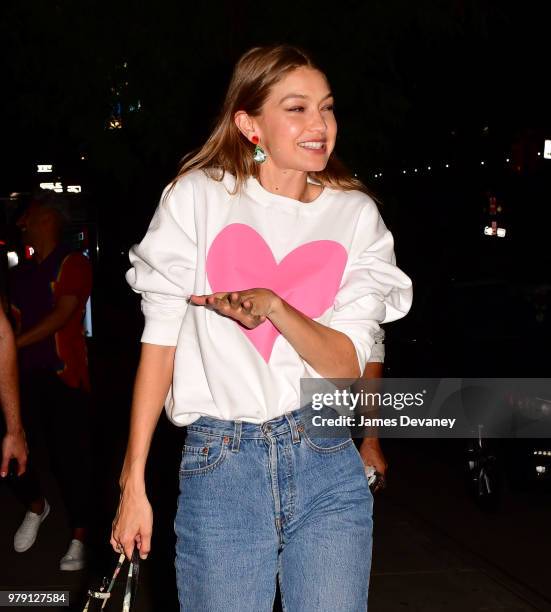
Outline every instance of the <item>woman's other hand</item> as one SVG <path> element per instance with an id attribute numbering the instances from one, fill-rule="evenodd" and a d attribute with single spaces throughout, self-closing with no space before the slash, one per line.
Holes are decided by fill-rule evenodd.
<path id="1" fill-rule="evenodd" d="M 388 470 L 388 464 L 381 449 L 379 441 L 377 438 L 365 437 L 360 446 L 359 452 L 365 466 L 373 466 L 379 475 L 375 487 L 373 491 L 374 493 L 386 487 L 386 478 Z"/>
<path id="2" fill-rule="evenodd" d="M 190 303 L 217 311 L 220 314 L 232 318 L 249 329 L 253 329 L 264 322 L 275 309 L 280 298 L 272 290 L 261 288 L 255 288 L 242 291 L 228 292 L 219 292 L 208 295 L 190 295 Z"/>
<path id="3" fill-rule="evenodd" d="M 115 552 L 119 554 L 124 551 L 126 558 L 130 560 L 135 546 L 139 547 L 140 559 L 146 559 L 151 549 L 151 539 L 153 523 L 153 511 L 145 493 L 127 488 L 122 490 L 117 512 L 112 524 L 112 530 L 110 542 Z"/>

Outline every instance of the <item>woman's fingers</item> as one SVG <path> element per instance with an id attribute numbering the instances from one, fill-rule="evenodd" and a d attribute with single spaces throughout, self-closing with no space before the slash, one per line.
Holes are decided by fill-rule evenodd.
<path id="1" fill-rule="evenodd" d="M 190 295 L 189 300 L 192 304 L 199 305 L 205 305 L 207 296 L 201 295 Z"/>
<path id="2" fill-rule="evenodd" d="M 198 296 L 194 295 L 190 296 L 190 301 L 197 305 L 202 305 L 221 314 L 232 318 L 251 330 L 267 320 L 267 316 L 253 314 L 254 303 L 250 296 L 250 291 L 246 292 L 219 292 L 208 295 Z"/>
<path id="3" fill-rule="evenodd" d="M 118 554 L 124 552 L 127 559 L 130 560 L 132 556 L 133 551 L 136 544 L 136 538 L 139 536 L 121 535 L 112 535 L 110 542 L 114 551 Z"/>
<path id="4" fill-rule="evenodd" d="M 110 543 L 114 551 L 117 552 L 119 547 L 119 543 L 114 539 L 113 534 L 110 539 Z"/>
<path id="5" fill-rule="evenodd" d="M 131 541 L 122 542 L 122 544 L 123 550 L 127 559 L 127 560 L 131 560 L 135 545 L 135 542 L 133 538 Z"/>
<path id="6" fill-rule="evenodd" d="M 225 297 L 228 294 L 224 292 L 218 292 L 218 293 L 199 295 L 193 294 L 189 296 L 189 302 L 190 302 L 196 305 L 200 305 L 205 306 L 214 303 L 217 298 Z"/>
<path id="7" fill-rule="evenodd" d="M 135 547 L 139 550 L 141 559 L 146 559 L 151 549 L 151 539 L 153 524 L 153 516 L 151 507 L 145 496 L 136 498 L 123 499 L 119 505 L 112 527 L 110 543 L 116 553 L 124 552 L 126 558 L 130 560 Z"/>
<path id="8" fill-rule="evenodd" d="M 151 548 L 151 540 L 152 532 L 144 530 L 140 536 L 140 541 L 138 546 L 140 553 L 140 558 L 146 560 Z"/>

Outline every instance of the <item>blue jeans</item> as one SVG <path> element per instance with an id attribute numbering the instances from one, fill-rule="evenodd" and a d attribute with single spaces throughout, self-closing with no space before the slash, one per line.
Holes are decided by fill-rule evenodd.
<path id="1" fill-rule="evenodd" d="M 272 612 L 278 576 L 283 609 L 287 612 L 366 612 L 372 550 L 372 520 L 373 498 L 366 479 L 362 460 L 351 437 L 321 437 L 307 423 L 308 406 L 260 424 L 201 417 L 188 427 L 180 466 L 180 493 L 174 526 L 176 534 L 176 570 L 180 610 L 184 612 Z"/>

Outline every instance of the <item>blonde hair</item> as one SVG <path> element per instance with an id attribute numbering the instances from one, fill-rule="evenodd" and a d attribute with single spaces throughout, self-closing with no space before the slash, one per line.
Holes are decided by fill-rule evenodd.
<path id="1" fill-rule="evenodd" d="M 321 71 L 304 50 L 291 45 L 272 45 L 263 47 L 255 47 L 243 54 L 236 64 L 226 95 L 224 103 L 213 130 L 205 143 L 199 148 L 185 155 L 181 161 L 179 170 L 171 185 L 172 188 L 180 177 L 193 170 L 202 169 L 213 179 L 221 181 L 226 171 L 236 177 L 234 194 L 240 189 L 245 180 L 251 176 L 259 178 L 258 164 L 253 160 L 251 144 L 240 131 L 234 121 L 234 114 L 241 109 L 253 117 L 261 114 L 262 108 L 274 85 L 296 68 L 306 67 Z M 365 186 L 359 179 L 355 178 L 333 152 L 324 170 L 316 172 L 309 172 L 309 176 L 323 185 L 339 190 L 359 190 L 371 195 Z"/>

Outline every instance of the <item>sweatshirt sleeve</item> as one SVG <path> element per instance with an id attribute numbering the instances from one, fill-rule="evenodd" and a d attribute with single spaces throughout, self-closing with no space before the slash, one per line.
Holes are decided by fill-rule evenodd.
<path id="1" fill-rule="evenodd" d="M 361 372 L 370 358 L 373 346 L 380 331 L 379 324 L 390 322 L 404 317 L 410 309 L 412 302 L 412 284 L 410 278 L 396 266 L 393 237 L 385 225 L 374 202 L 370 198 L 360 216 L 355 236 L 354 244 L 349 255 L 350 264 L 345 272 L 344 280 L 335 298 L 333 314 L 329 323 L 330 327 L 347 335 L 354 344 Z"/>
<path id="2" fill-rule="evenodd" d="M 193 292 L 195 277 L 197 245 L 194 218 L 194 203 L 193 184 L 189 176 L 183 176 L 172 189 L 166 187 L 145 236 L 141 242 L 130 249 L 129 256 L 132 267 L 126 272 L 126 279 L 133 291 L 141 294 L 141 309 L 146 319 L 141 341 L 147 343 L 169 346 L 176 346 L 182 321 L 188 305 L 187 299 Z"/>

